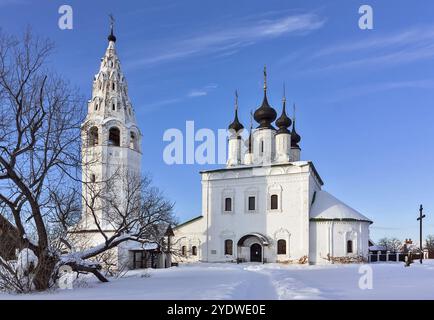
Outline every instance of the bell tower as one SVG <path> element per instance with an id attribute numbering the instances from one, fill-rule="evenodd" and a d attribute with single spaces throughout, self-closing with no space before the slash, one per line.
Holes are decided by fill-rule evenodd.
<path id="1" fill-rule="evenodd" d="M 128 96 L 128 88 L 126 80 L 122 72 L 120 62 L 116 50 L 116 38 L 114 34 L 114 20 L 111 16 L 110 32 L 108 39 L 108 46 L 101 60 L 99 71 L 94 77 L 92 87 L 92 96 L 88 103 L 87 117 L 81 127 L 82 147 L 82 190 L 84 202 L 90 200 L 92 184 L 97 184 L 101 181 L 105 181 L 116 178 L 121 170 L 124 174 L 127 171 L 139 177 L 141 170 L 141 132 L 137 125 L 133 107 Z M 80 224 L 82 229 L 95 230 L 94 218 L 90 213 L 87 205 L 83 202 L 83 209 L 82 220 Z M 111 229 L 110 221 L 106 221 L 105 206 L 100 204 L 97 211 L 93 213 L 101 221 L 100 225 L 107 230 Z M 115 183 L 120 197 L 125 189 L 124 183 L 125 179 L 118 179 Z"/>

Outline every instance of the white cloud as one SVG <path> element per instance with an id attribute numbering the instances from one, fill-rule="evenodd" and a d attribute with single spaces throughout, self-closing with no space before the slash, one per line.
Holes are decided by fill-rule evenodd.
<path id="1" fill-rule="evenodd" d="M 319 61 L 319 65 L 307 71 L 321 72 L 342 69 L 368 67 L 382 67 L 430 59 L 434 57 L 434 26 L 419 26 L 385 35 L 374 37 L 367 40 L 362 40 L 342 43 L 333 45 L 320 49 L 315 53 L 305 58 L 312 61 Z M 335 60 L 337 62 L 328 62 L 325 66 L 323 60 L 331 61 Z"/>
<path id="2" fill-rule="evenodd" d="M 208 95 L 209 92 L 218 88 L 218 84 L 209 84 L 199 89 L 194 89 L 189 92 L 189 93 L 182 96 L 162 100 L 151 103 L 146 106 L 147 111 L 151 111 L 161 107 L 178 103 L 185 101 L 186 99 L 193 98 L 202 97 Z"/>
<path id="3" fill-rule="evenodd" d="M 193 90 L 187 95 L 190 97 L 196 97 L 205 96 L 209 93 L 207 91 L 201 90 Z"/>
<path id="4" fill-rule="evenodd" d="M 188 97 L 199 97 L 208 95 L 209 92 L 217 88 L 217 85 L 215 84 L 209 84 L 200 89 L 194 89 L 189 92 Z"/>
<path id="5" fill-rule="evenodd" d="M 253 45 L 261 41 L 275 38 L 291 34 L 305 34 L 322 27 L 326 23 L 324 19 L 315 14 L 307 13 L 305 14 L 288 15 L 275 17 L 251 17 L 238 24 L 228 22 L 224 28 L 211 30 L 201 34 L 192 35 L 183 39 L 171 40 L 167 41 L 158 49 L 162 51 L 155 52 L 151 55 L 135 61 L 133 66 L 146 65 L 150 65 L 206 54 L 220 54 L 218 55 L 232 54 L 242 48 Z"/>
<path id="6" fill-rule="evenodd" d="M 329 103 L 333 103 L 361 96 L 364 96 L 375 93 L 382 92 L 399 89 L 427 89 L 434 90 L 434 80 L 430 79 L 424 79 L 420 80 L 394 81 L 374 83 L 346 88 L 334 95 L 332 98 L 323 100 Z"/>

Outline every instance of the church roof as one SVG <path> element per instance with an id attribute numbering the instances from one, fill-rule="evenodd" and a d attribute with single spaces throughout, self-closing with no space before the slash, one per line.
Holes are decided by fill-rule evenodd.
<path id="1" fill-rule="evenodd" d="M 268 167 L 272 168 L 275 167 L 298 166 L 303 166 L 308 165 L 311 169 L 315 177 L 318 181 L 320 185 L 323 185 L 324 183 L 313 163 L 312 161 L 300 161 L 296 162 L 279 164 L 281 163 L 270 164 Z M 223 172 L 238 171 L 245 170 L 249 170 L 253 168 L 264 168 L 264 166 L 260 165 L 242 165 L 244 166 L 230 167 L 220 168 L 207 170 L 203 170 L 198 173 L 202 174 L 209 173 Z"/>
<path id="2" fill-rule="evenodd" d="M 313 203 L 310 210 L 310 219 L 316 221 L 326 220 L 351 221 L 363 221 L 372 223 L 372 221 L 368 218 L 357 211 L 336 198 L 329 193 L 323 190 L 315 192 Z"/>

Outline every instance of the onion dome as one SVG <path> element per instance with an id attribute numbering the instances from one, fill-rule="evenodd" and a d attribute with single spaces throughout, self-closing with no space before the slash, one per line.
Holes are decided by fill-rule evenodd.
<path id="1" fill-rule="evenodd" d="M 244 129 L 244 127 L 240 122 L 238 118 L 238 94 L 236 90 L 235 95 L 235 116 L 233 122 L 229 125 L 228 129 L 233 131 L 236 133 L 237 133 L 243 129 Z"/>
<path id="2" fill-rule="evenodd" d="M 277 134 L 281 134 L 285 133 L 288 134 L 291 132 L 287 129 L 291 126 L 292 121 L 291 120 L 286 114 L 286 106 L 285 87 L 284 90 L 284 95 L 282 101 L 283 105 L 282 112 L 281 116 L 277 119 L 275 123 L 278 128 Z"/>
<path id="3" fill-rule="evenodd" d="M 251 111 L 250 116 L 250 130 L 248 139 L 245 141 L 245 145 L 247 148 L 247 153 L 252 153 L 253 137 L 253 127 L 252 120 L 253 116 Z"/>
<path id="4" fill-rule="evenodd" d="M 291 133 L 291 148 L 296 148 L 300 149 L 299 145 L 298 144 L 301 140 L 301 139 L 300 135 L 296 132 L 295 125 L 296 120 L 295 117 L 295 104 L 294 106 L 294 110 L 293 123 Z"/>
<path id="5" fill-rule="evenodd" d="M 259 124 L 258 128 L 263 128 L 274 129 L 274 128 L 271 123 L 276 119 L 277 115 L 276 111 L 269 105 L 267 97 L 266 69 L 264 66 L 264 96 L 262 104 L 255 112 L 254 114 L 254 118 Z"/>
<path id="6" fill-rule="evenodd" d="M 113 41 L 111 42 L 116 42 L 116 37 L 115 37 L 113 32 L 114 24 L 114 19 L 112 15 L 110 15 L 110 25 L 111 31 L 109 37 L 108 35 L 108 40 L 109 42 Z"/>

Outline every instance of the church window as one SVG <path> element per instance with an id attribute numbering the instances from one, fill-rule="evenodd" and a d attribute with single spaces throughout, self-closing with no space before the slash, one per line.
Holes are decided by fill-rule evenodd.
<path id="1" fill-rule="evenodd" d="M 286 241 L 283 239 L 279 239 L 277 243 L 277 254 L 286 254 Z"/>
<path id="2" fill-rule="evenodd" d="M 98 128 L 96 127 L 92 127 L 89 131 L 89 138 L 88 143 L 89 147 L 92 147 L 98 145 Z"/>
<path id="3" fill-rule="evenodd" d="M 112 83 L 112 90 L 115 90 L 115 83 Z"/>
<path id="4" fill-rule="evenodd" d="M 108 144 L 114 146 L 120 146 L 120 131 L 118 128 L 114 127 L 112 127 L 109 131 L 109 139 Z"/>
<path id="5" fill-rule="evenodd" d="M 225 211 L 232 211 L 232 198 L 228 197 L 226 198 L 225 199 Z"/>
<path id="6" fill-rule="evenodd" d="M 231 239 L 227 239 L 226 241 L 225 239 L 225 255 L 233 255 L 233 241 Z"/>
<path id="7" fill-rule="evenodd" d="M 271 210 L 277 210 L 278 208 L 278 195 L 276 194 L 275 194 L 271 195 L 270 203 L 271 201 L 270 206 Z"/>
<path id="8" fill-rule="evenodd" d="M 137 141 L 136 136 L 134 132 L 131 132 L 130 135 L 130 148 L 135 150 L 139 149 L 137 147 Z"/>
<path id="9" fill-rule="evenodd" d="M 197 256 L 197 247 L 196 246 L 192 246 L 192 254 L 193 256 Z"/>
<path id="10" fill-rule="evenodd" d="M 91 174 L 90 177 L 90 182 L 93 183 L 96 181 L 96 177 L 95 174 Z"/>
<path id="11" fill-rule="evenodd" d="M 348 240 L 347 243 L 347 253 L 353 253 L 353 242 L 352 240 Z"/>
<path id="12" fill-rule="evenodd" d="M 181 254 L 182 256 L 186 256 L 186 246 L 182 246 L 181 249 Z"/>
<path id="13" fill-rule="evenodd" d="M 248 210 L 250 211 L 254 211 L 256 208 L 256 198 L 253 196 L 249 196 L 248 199 Z"/>
<path id="14" fill-rule="evenodd" d="M 112 105 L 112 111 L 115 111 L 116 109 L 116 107 L 114 103 Z"/>
<path id="15" fill-rule="evenodd" d="M 95 104 L 95 106 L 94 110 L 97 111 L 98 111 L 98 106 L 99 108 L 98 104 Z"/>
<path id="16" fill-rule="evenodd" d="M 264 143 L 263 139 L 260 143 L 260 153 L 263 154 L 264 150 Z"/>

